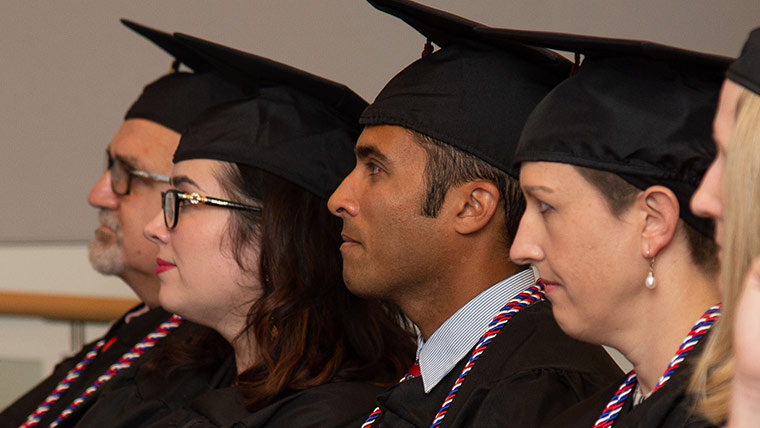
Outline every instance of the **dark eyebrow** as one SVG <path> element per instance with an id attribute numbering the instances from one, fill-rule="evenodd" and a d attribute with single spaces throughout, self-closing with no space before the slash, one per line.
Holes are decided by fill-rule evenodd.
<path id="1" fill-rule="evenodd" d="M 204 190 L 200 187 L 200 186 L 187 176 L 182 175 L 180 176 L 172 176 L 171 179 L 171 185 L 175 187 L 179 187 L 182 184 L 187 184 L 196 188 L 202 191 Z"/>
<path id="2" fill-rule="evenodd" d="M 387 157 L 379 150 L 375 146 L 367 145 L 357 146 L 355 150 L 356 157 L 361 160 L 368 159 L 366 158 L 372 157 L 383 163 L 388 163 L 389 161 Z"/>

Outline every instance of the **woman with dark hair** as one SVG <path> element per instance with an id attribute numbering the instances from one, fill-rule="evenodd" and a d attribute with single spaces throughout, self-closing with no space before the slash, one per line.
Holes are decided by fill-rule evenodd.
<path id="1" fill-rule="evenodd" d="M 509 255 L 516 263 L 530 263 L 537 269 L 555 318 L 564 332 L 578 340 L 615 347 L 633 364 L 632 372 L 559 416 L 552 427 L 700 427 L 712 425 L 693 415 L 693 403 L 686 390 L 691 371 L 712 323 L 720 315 L 716 255 L 711 224 L 691 214 L 687 204 L 714 155 L 709 125 L 727 60 L 650 43 L 566 35 L 525 33 L 519 36 L 549 47 L 586 54 L 576 73 L 557 86 L 533 111 L 521 135 L 514 159 L 520 163 L 520 184 L 526 197 L 526 208 Z"/>
<path id="2" fill-rule="evenodd" d="M 158 271 L 161 282 L 159 298 L 163 307 L 219 332 L 234 349 L 236 372 L 233 386 L 209 392 L 154 426 L 269 426 L 346 426 L 359 423 L 374 404 L 374 398 L 382 386 L 394 383 L 413 362 L 413 338 L 399 312 L 381 303 L 359 299 L 348 292 L 342 280 L 340 222 L 328 212 L 325 201 L 353 164 L 353 144 L 359 132 L 357 120 L 362 104 L 353 92 L 346 103 L 346 87 L 335 85 L 318 99 L 309 92 L 316 85 L 326 86 L 325 80 L 302 73 L 287 86 L 260 81 L 254 97 L 207 111 L 185 130 L 174 158 L 171 189 L 163 194 L 162 211 L 145 229 L 145 236 L 158 245 Z M 247 57 L 261 68 L 268 64 L 266 60 Z M 190 354 L 208 352 L 198 345 Z"/>

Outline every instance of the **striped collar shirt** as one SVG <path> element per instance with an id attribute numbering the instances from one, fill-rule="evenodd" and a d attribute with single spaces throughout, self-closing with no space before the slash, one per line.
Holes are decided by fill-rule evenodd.
<path id="1" fill-rule="evenodd" d="M 427 341 L 422 340 L 422 335 L 418 337 L 417 359 L 419 363 L 425 394 L 429 393 L 470 351 L 486 331 L 493 318 L 504 305 L 522 291 L 535 284 L 536 279 L 531 269 L 526 269 L 488 288 L 470 301 L 442 324 Z"/>

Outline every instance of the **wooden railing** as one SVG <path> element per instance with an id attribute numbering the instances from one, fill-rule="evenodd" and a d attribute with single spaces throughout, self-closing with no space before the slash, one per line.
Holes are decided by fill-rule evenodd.
<path id="1" fill-rule="evenodd" d="M 136 299 L 108 298 L 102 298 L 58 295 L 6 292 L 0 292 L 0 315 L 14 315 L 38 317 L 56 320 L 92 322 L 107 322 L 117 319 L 130 309 L 139 303 Z"/>

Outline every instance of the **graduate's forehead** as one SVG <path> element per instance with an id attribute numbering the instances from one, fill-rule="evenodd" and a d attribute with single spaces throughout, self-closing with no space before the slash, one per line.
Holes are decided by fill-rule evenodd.
<path id="1" fill-rule="evenodd" d="M 354 150 L 357 160 L 362 161 L 369 159 L 381 162 L 387 168 L 407 163 L 412 160 L 418 158 L 427 159 L 427 154 L 421 145 L 416 141 L 413 133 L 409 130 L 400 126 L 388 125 L 378 125 L 374 126 L 367 126 L 359 137 Z"/>

